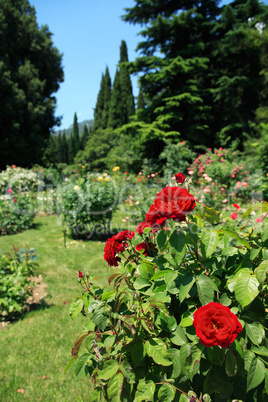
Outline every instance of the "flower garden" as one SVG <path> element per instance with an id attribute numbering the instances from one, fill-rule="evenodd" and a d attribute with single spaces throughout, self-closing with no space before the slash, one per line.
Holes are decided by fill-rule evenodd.
<path id="1" fill-rule="evenodd" d="M 21 369 L 30 361 L 29 379 L 18 373 L 2 371 L 4 401 L 24 397 L 28 400 L 45 400 L 45 394 L 55 400 L 116 401 L 266 401 L 268 396 L 268 321 L 267 256 L 268 236 L 266 190 L 266 179 L 253 172 L 229 150 L 220 148 L 198 156 L 184 172 L 140 172 L 136 175 L 122 171 L 118 165 L 108 172 L 89 171 L 85 164 L 59 171 L 53 167 L 46 169 L 39 166 L 27 170 L 13 166 L 0 173 L 0 228 L 1 232 L 0 301 L 0 319 L 5 325 L 0 333 L 5 348 L 0 355 L 1 360 Z M 36 285 L 29 280 L 32 273 L 42 275 L 48 286 L 48 294 L 33 311 L 27 312 L 27 300 Z M 26 346 L 32 353 L 24 359 L 13 353 L 12 346 L 20 333 L 29 338 L 28 327 L 37 333 L 40 341 L 33 340 L 34 348 L 25 340 Z M 16 249 L 10 253 L 13 244 L 21 250 L 36 248 L 37 261 L 27 254 L 22 258 Z M 56 364 L 48 365 L 56 354 L 60 356 Z M 11 374 L 14 382 L 7 380 Z"/>

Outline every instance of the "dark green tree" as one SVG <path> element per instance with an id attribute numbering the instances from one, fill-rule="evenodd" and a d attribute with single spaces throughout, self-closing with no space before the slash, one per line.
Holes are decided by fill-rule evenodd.
<path id="1" fill-rule="evenodd" d="M 145 104 L 146 105 L 143 93 L 141 86 L 139 86 L 139 91 L 137 101 L 137 110 L 139 110 L 145 108 Z"/>
<path id="2" fill-rule="evenodd" d="M 108 125 L 109 113 L 110 104 L 111 96 L 111 90 L 112 92 L 111 85 L 111 80 L 109 70 L 107 66 L 106 69 L 104 77 L 104 102 L 102 116 L 102 121 L 101 128 L 105 129 Z"/>
<path id="3" fill-rule="evenodd" d="M 81 139 L 81 149 L 84 150 L 87 142 L 89 138 L 89 131 L 86 124 L 85 124 L 83 128 L 83 131 Z"/>
<path id="4" fill-rule="evenodd" d="M 128 122 L 127 112 L 126 105 L 124 102 L 122 95 L 121 86 L 120 71 L 117 67 L 114 80 L 113 85 L 111 98 L 109 112 L 108 127 L 114 129 L 120 127 Z"/>
<path id="5" fill-rule="evenodd" d="M 68 160 L 69 164 L 73 164 L 74 163 L 74 159 L 76 154 L 75 150 L 76 150 L 75 146 L 75 142 L 73 133 L 72 132 L 68 139 Z"/>
<path id="6" fill-rule="evenodd" d="M 62 158 L 61 162 L 64 163 L 68 164 L 69 163 L 68 154 L 68 143 L 66 137 L 65 131 L 63 131 L 62 138 Z"/>
<path id="7" fill-rule="evenodd" d="M 0 74 L 1 78 L 0 93 L 0 169 L 11 163 L 23 166 L 29 166 L 34 163 L 40 163 L 44 146 L 53 127 L 59 123 L 59 118 L 55 117 L 56 98 L 52 95 L 59 89 L 59 85 L 63 80 L 62 56 L 52 42 L 52 35 L 47 26 L 39 27 L 36 20 L 35 10 L 27 0 L 0 0 Z"/>
<path id="8" fill-rule="evenodd" d="M 126 42 L 122 40 L 120 48 L 120 78 L 121 94 L 123 101 L 126 106 L 127 119 L 127 123 L 129 121 L 129 117 L 135 114 L 135 104 L 134 100 L 132 84 L 130 76 L 128 64 L 124 64 L 128 62 L 128 54 Z"/>
<path id="9" fill-rule="evenodd" d="M 102 128 L 102 122 L 104 106 L 104 102 L 105 82 L 105 77 L 103 73 L 102 74 L 102 75 L 99 93 L 98 94 L 96 104 L 94 111 L 94 121 L 93 130 L 95 131 L 100 128 Z"/>
<path id="10" fill-rule="evenodd" d="M 80 149 L 80 143 L 79 130 L 77 118 L 77 114 L 75 112 L 74 116 L 73 127 L 73 133 L 74 149 L 75 155 Z"/>

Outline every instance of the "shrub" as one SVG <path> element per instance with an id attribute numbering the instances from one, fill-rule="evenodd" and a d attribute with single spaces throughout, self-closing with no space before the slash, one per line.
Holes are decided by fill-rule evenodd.
<path id="1" fill-rule="evenodd" d="M 5 196 L 0 197 L 0 235 L 12 234 L 20 232 L 26 230 L 32 226 L 35 214 L 33 205 L 27 194 L 15 196 L 11 193 Z"/>
<path id="2" fill-rule="evenodd" d="M 18 252 L 15 248 L 12 253 L 0 255 L 0 320 L 4 321 L 6 320 L 10 321 L 19 318 L 23 313 L 27 304 L 28 297 L 32 295 L 33 284 L 30 280 L 30 275 L 32 275 L 35 264 L 30 258 L 30 254 L 25 254 L 22 262 L 20 261 Z"/>
<path id="3" fill-rule="evenodd" d="M 105 259 L 115 270 L 104 287 L 98 286 L 95 281 L 88 273 L 80 272 L 77 278 L 83 289 L 82 295 L 75 300 L 70 311 L 72 319 L 82 312 L 86 318 L 84 329 L 72 348 L 72 358 L 67 367 L 76 361 L 75 372 L 78 377 L 90 375 L 94 389 L 89 400 L 94 401 L 106 400 L 147 401 L 197 400 L 196 395 L 204 394 L 203 400 L 210 401 L 209 394 L 214 401 L 225 401 L 240 400 L 249 402 L 267 400 L 268 333 L 267 316 L 268 229 L 266 219 L 268 203 L 252 206 L 231 226 L 222 223 L 220 213 L 212 208 L 196 206 L 192 195 L 180 187 L 166 187 L 157 196 L 146 215 L 145 221 L 138 226 L 137 233 L 124 231 L 108 239 L 105 248 Z M 254 212 L 266 214 L 254 222 L 250 213 Z M 195 393 L 190 398 L 189 390 Z M 195 215 L 188 214 L 194 209 Z"/>
<path id="4" fill-rule="evenodd" d="M 39 184 L 40 184 L 37 172 L 32 170 L 29 170 L 12 165 L 11 167 L 7 166 L 7 169 L 0 173 L 0 194 L 5 193 L 10 189 L 15 193 L 19 193 L 31 190 L 37 190 Z"/>
<path id="5" fill-rule="evenodd" d="M 81 181 L 81 185 L 71 183 L 64 187 L 62 193 L 62 209 L 63 221 L 76 237 L 85 237 L 89 238 L 93 233 L 100 233 L 104 231 L 109 231 L 112 215 L 116 208 L 117 202 L 115 187 L 114 183 L 105 173 L 105 176 L 100 175 L 95 178 L 92 177 L 86 182 Z"/>

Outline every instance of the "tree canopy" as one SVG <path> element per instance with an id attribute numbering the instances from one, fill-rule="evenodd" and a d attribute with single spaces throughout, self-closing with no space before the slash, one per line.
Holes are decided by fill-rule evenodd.
<path id="1" fill-rule="evenodd" d="M 59 119 L 55 115 L 56 100 L 53 95 L 59 88 L 60 83 L 63 82 L 64 77 L 62 65 L 62 56 L 52 42 L 52 35 L 47 26 L 38 27 L 35 10 L 27 0 L 0 0 L 0 73 L 1 77 L 0 92 L 0 143 L 0 168 L 4 168 L 8 164 L 17 164 L 21 166 L 27 166 L 41 161 L 43 146 L 53 127 L 59 123 Z"/>

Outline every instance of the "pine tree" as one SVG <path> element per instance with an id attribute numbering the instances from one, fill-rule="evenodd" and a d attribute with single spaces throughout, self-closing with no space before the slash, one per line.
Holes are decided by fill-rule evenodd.
<path id="1" fill-rule="evenodd" d="M 78 125 L 77 116 L 75 112 L 74 117 L 73 128 L 73 132 L 74 150 L 75 154 L 79 151 L 80 147 L 79 126 L 78 128 Z"/>
<path id="2" fill-rule="evenodd" d="M 122 40 L 120 48 L 120 76 L 121 94 L 123 101 L 126 106 L 127 118 L 126 117 L 127 122 L 129 121 L 129 117 L 135 114 L 135 105 L 131 80 L 128 67 L 126 64 L 121 64 L 123 63 L 127 63 L 128 61 L 128 54 L 126 42 Z"/>
<path id="3" fill-rule="evenodd" d="M 126 105 L 123 100 L 122 96 L 120 78 L 120 70 L 116 69 L 111 98 L 109 111 L 108 128 L 115 128 L 120 127 L 128 122 L 126 107 Z"/>

